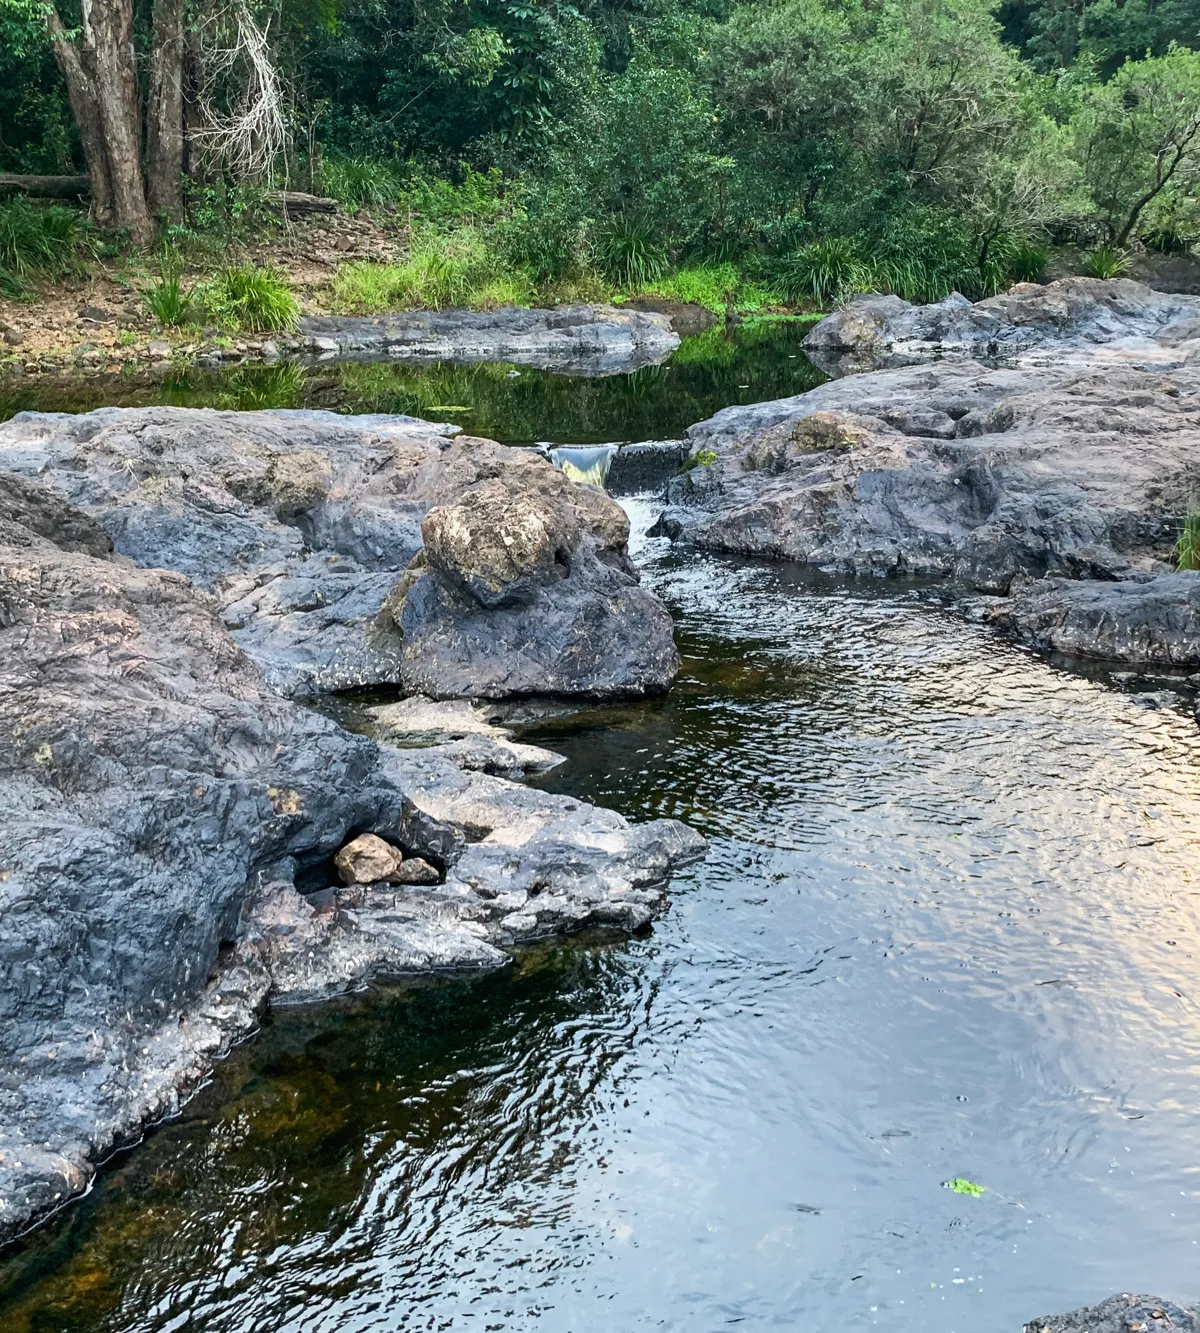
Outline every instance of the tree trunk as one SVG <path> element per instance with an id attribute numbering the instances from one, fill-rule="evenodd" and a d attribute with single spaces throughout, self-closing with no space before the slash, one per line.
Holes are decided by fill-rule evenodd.
<path id="1" fill-rule="evenodd" d="M 114 223 L 129 230 L 132 241 L 139 246 L 153 242 L 155 229 L 147 206 L 140 156 L 140 122 L 137 74 L 132 36 L 132 0 L 83 0 L 82 21 L 85 49 L 92 62 L 93 82 L 110 172 Z"/>
<path id="2" fill-rule="evenodd" d="M 47 5 L 46 23 L 57 63 L 66 84 L 70 106 L 77 126 L 86 159 L 92 200 L 91 217 L 101 227 L 111 225 L 113 220 L 113 195 L 110 170 L 93 82 L 84 66 L 78 46 L 65 36 L 65 29 L 53 5 Z"/>
<path id="3" fill-rule="evenodd" d="M 183 74 L 183 119 L 184 171 L 193 181 L 202 182 L 205 176 L 204 156 L 198 146 L 197 133 L 204 123 L 200 105 L 200 98 L 205 76 L 202 51 L 195 33 L 190 33 L 185 39 Z"/>
<path id="4" fill-rule="evenodd" d="M 42 198 L 81 199 L 88 196 L 90 183 L 88 175 L 33 175 L 9 173 L 0 173 L 0 192 L 12 191 Z"/>
<path id="5" fill-rule="evenodd" d="M 182 177 L 184 148 L 183 131 L 183 0 L 153 0 L 153 31 L 148 80 L 146 171 L 148 200 L 151 210 L 178 221 L 183 214 Z"/>

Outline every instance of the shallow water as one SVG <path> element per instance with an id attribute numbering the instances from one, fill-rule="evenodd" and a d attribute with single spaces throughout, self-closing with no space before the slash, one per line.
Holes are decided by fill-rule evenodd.
<path id="1" fill-rule="evenodd" d="M 545 1333 L 743 1327 L 1016 1333 L 1025 1319 L 1127 1289 L 1200 1296 L 1200 1015 L 1197 1004 L 1200 737 L 1181 694 L 1133 694 L 1046 663 L 892 585 L 827 581 L 800 570 L 682 556 L 643 540 L 637 559 L 676 612 L 686 666 L 668 698 L 561 717 L 522 732 L 570 756 L 546 784 L 643 816 L 685 817 L 711 836 L 711 856 L 677 881 L 671 912 L 643 939 L 589 939 L 526 953 L 505 974 L 392 988 L 333 1007 L 276 1012 L 259 1040 L 238 1050 L 184 1116 L 108 1167 L 93 1193 L 0 1263 L 0 1328 L 98 1333 L 539 1329 Z M 943 1187 L 958 1176 L 987 1187 L 976 1199 Z"/>
<path id="2" fill-rule="evenodd" d="M 344 412 L 405 413 L 459 424 L 470 433 L 513 443 L 544 441 L 579 443 L 678 438 L 688 426 L 732 403 L 750 403 L 805 391 L 826 378 L 800 351 L 800 342 L 810 325 L 801 321 L 765 320 L 710 331 L 685 339 L 667 363 L 624 374 L 590 378 L 499 363 L 476 364 L 334 363 L 307 368 L 293 362 L 212 372 L 184 368 L 154 375 L 114 373 L 83 377 L 52 375 L 0 380 L 0 421 L 24 410 L 81 412 L 102 406 L 168 405 L 243 410 L 274 408 L 320 408 Z"/>

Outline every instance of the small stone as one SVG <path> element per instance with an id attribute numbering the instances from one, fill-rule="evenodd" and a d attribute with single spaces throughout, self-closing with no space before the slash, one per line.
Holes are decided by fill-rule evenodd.
<path id="1" fill-rule="evenodd" d="M 309 339 L 309 346 L 312 351 L 322 355 L 334 355 L 340 350 L 340 345 L 336 339 L 318 336 Z"/>
<path id="2" fill-rule="evenodd" d="M 276 360 L 279 356 L 279 350 L 277 344 L 271 340 L 267 340 L 262 343 L 260 350 L 260 354 L 263 360 Z"/>
<path id="3" fill-rule="evenodd" d="M 373 834 L 362 834 L 349 842 L 335 855 L 334 862 L 343 884 L 347 885 L 376 883 L 393 879 L 402 862 L 402 854 L 383 839 Z"/>
<path id="4" fill-rule="evenodd" d="M 10 346 L 21 346 L 25 340 L 24 336 L 19 330 L 9 328 L 4 331 L 4 342 Z"/>
<path id="5" fill-rule="evenodd" d="M 112 322 L 115 318 L 114 314 L 106 309 L 94 306 L 86 306 L 78 310 L 78 317 L 83 320 L 100 323 Z"/>
<path id="6" fill-rule="evenodd" d="M 391 883 L 411 885 L 428 885 L 437 884 L 441 878 L 435 867 L 420 857 L 410 857 L 403 860 L 390 877 Z"/>
<path id="7" fill-rule="evenodd" d="M 170 343 L 165 340 L 152 340 L 148 343 L 147 350 L 149 355 L 154 359 L 161 360 L 169 358 L 171 351 Z"/>

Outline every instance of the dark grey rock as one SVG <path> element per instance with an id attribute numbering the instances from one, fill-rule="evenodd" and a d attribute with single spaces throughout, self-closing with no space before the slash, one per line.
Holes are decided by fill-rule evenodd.
<path id="1" fill-rule="evenodd" d="M 29 480 L 0 473 L 0 1243 L 84 1189 L 99 1159 L 178 1106 L 232 1042 L 252 1031 L 262 1002 L 312 1000 L 362 985 L 376 974 L 499 965 L 509 944 L 587 925 L 637 927 L 663 909 L 670 870 L 703 849 L 699 836 L 667 820 L 634 827 L 614 813 L 458 768 L 444 753 L 391 750 L 273 694 L 221 623 L 215 601 L 176 571 L 140 568 L 106 551 L 104 535 L 90 519 Z M 336 888 L 332 857 L 351 835 L 375 833 L 438 871 L 439 884 L 375 887 L 346 896 Z"/>
<path id="2" fill-rule="evenodd" d="M 316 316 L 303 319 L 298 330 L 311 354 L 321 359 L 392 359 L 471 362 L 502 361 L 587 374 L 620 373 L 665 360 L 680 342 L 668 315 L 646 310 L 607 306 L 573 305 L 549 309 L 502 309 L 490 312 L 474 312 L 457 309 L 369 316 Z"/>
<path id="3" fill-rule="evenodd" d="M 430 689 L 449 653 L 455 663 L 435 692 L 497 693 L 508 678 L 514 692 L 609 694 L 665 688 L 677 668 L 668 616 L 654 596 L 639 587 L 623 550 L 629 532 L 623 513 L 603 492 L 569 482 L 538 454 L 465 437 L 450 443 L 458 428 L 433 426 L 412 418 L 291 411 L 232 413 L 171 408 L 106 409 L 80 416 L 25 413 L 0 426 L 0 465 L 41 481 L 96 518 L 118 551 L 143 566 L 175 569 L 216 595 L 226 627 L 260 665 L 272 689 L 289 696 L 385 683 Z M 562 537 L 544 563 L 527 571 L 524 583 L 491 600 L 467 579 L 453 607 L 429 585 L 416 592 L 401 637 L 396 590 L 423 545 L 422 524 L 432 508 L 463 503 L 489 485 L 503 490 L 503 502 L 489 511 L 493 520 L 519 523 L 536 508 Z M 455 582 L 449 567 L 436 570 L 426 585 Z M 555 551 L 571 565 L 555 565 Z"/>
<path id="4" fill-rule="evenodd" d="M 1080 1309 L 1066 1314 L 1046 1316 L 1029 1321 L 1024 1327 L 1023 1333 L 1200 1333 L 1200 1306 L 1185 1307 L 1149 1296 L 1123 1294 L 1114 1296 L 1097 1306 Z"/>

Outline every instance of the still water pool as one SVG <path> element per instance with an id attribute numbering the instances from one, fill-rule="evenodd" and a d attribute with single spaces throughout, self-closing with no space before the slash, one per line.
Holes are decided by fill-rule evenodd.
<path id="1" fill-rule="evenodd" d="M 1200 1296 L 1200 736 L 1182 695 L 1140 692 L 1049 664 L 893 585 L 829 581 L 800 570 L 684 555 L 641 537 L 636 559 L 676 615 L 685 671 L 668 698 L 559 716 L 521 730 L 570 758 L 545 784 L 643 817 L 684 817 L 710 836 L 711 855 L 677 880 L 671 912 L 642 939 L 588 938 L 524 953 L 501 975 L 388 987 L 331 1007 L 277 1011 L 177 1119 L 107 1166 L 92 1194 L 0 1259 L 0 1327 L 7 1333 L 359 1333 L 369 1330 L 539 1330 L 543 1333 L 715 1332 L 729 1327 L 939 1333 L 1016 1333 L 1025 1319 L 1127 1289 Z M 945 1188 L 956 1177 L 986 1187 L 978 1198 Z M 633 500 L 634 527 L 643 532 L 654 506 Z"/>

